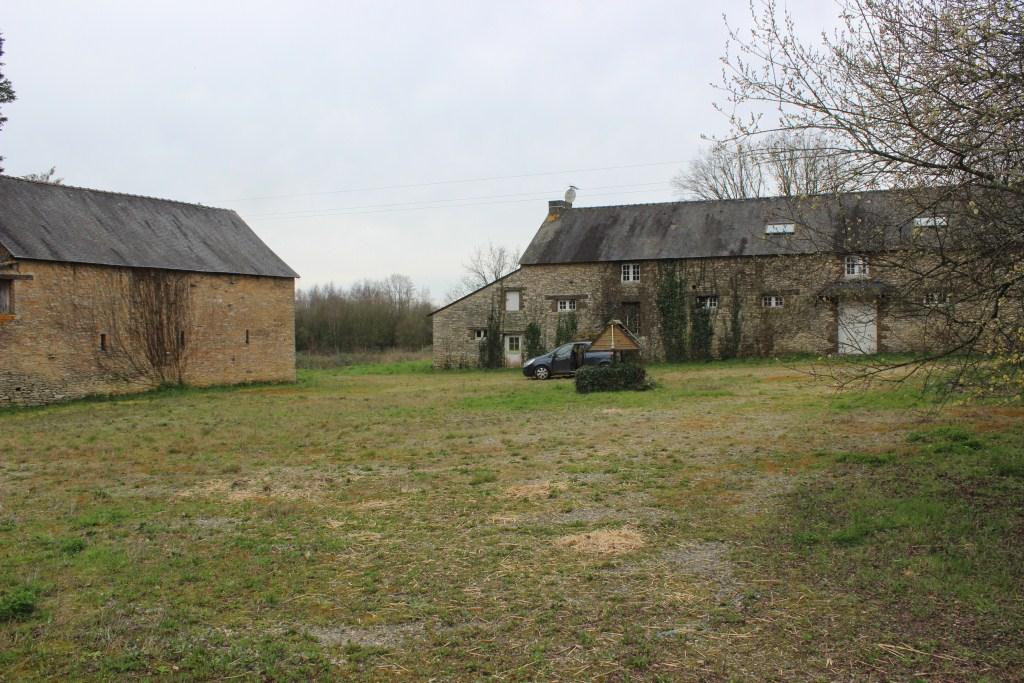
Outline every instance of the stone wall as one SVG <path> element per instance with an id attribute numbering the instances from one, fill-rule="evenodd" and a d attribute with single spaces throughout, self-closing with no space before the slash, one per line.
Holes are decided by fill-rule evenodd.
<path id="1" fill-rule="evenodd" d="M 0 277 L 13 278 L 14 314 L 0 321 L 0 403 L 42 403 L 96 394 L 122 393 L 150 388 L 157 382 L 137 370 L 138 349 L 129 349 L 131 337 L 126 331 L 141 325 L 138 311 L 132 311 L 125 287 L 132 272 L 121 268 L 23 260 L 0 270 Z M 186 384 L 198 386 L 264 381 L 293 381 L 295 377 L 294 334 L 294 280 L 282 278 L 190 273 L 174 275 L 184 277 L 191 304 L 184 331 L 181 373 Z"/>
<path id="2" fill-rule="evenodd" d="M 611 318 L 623 319 L 627 304 L 639 307 L 639 336 L 648 360 L 664 360 L 658 299 L 660 277 L 669 268 L 676 268 L 691 296 L 718 296 L 718 306 L 712 315 L 713 335 L 710 349 L 712 356 L 720 356 L 737 320 L 739 324 L 739 356 L 768 356 L 791 353 L 833 354 L 837 349 L 837 302 L 820 294 L 829 283 L 843 280 L 843 257 L 832 254 L 712 258 L 640 262 L 640 281 L 621 282 L 621 262 L 524 266 L 512 274 L 433 314 L 434 367 L 470 367 L 478 364 L 478 342 L 473 331 L 484 328 L 492 307 L 500 316 L 504 334 L 522 334 L 530 321 L 539 324 L 545 348 L 553 348 L 560 311 L 555 310 L 557 299 L 576 299 L 580 339 L 591 339 Z M 879 352 L 899 352 L 920 348 L 924 343 L 921 323 L 894 315 L 898 310 L 883 299 L 877 302 L 879 313 Z M 520 292 L 520 311 L 504 312 L 504 298 L 507 291 Z M 765 295 L 783 296 L 782 308 L 765 308 L 762 301 Z M 887 273 L 872 271 L 871 276 L 884 278 Z"/>

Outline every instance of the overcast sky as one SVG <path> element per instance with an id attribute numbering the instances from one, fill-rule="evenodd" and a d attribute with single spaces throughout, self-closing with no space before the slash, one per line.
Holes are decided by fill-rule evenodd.
<path id="1" fill-rule="evenodd" d="M 406 274 L 441 302 L 475 246 L 490 242 L 524 249 L 545 215 L 547 199 L 559 199 L 569 183 L 581 187 L 576 206 L 675 200 L 669 181 L 702 147 L 701 133 L 724 133 L 726 120 L 713 109 L 726 39 L 723 12 L 736 24 L 746 24 L 747 0 L 720 2 L 321 2 L 22 2 L 5 0 L 0 28 L 5 39 L 4 72 L 12 81 L 19 100 L 2 108 L 9 120 L 0 134 L 0 153 L 10 176 L 43 171 L 54 165 L 67 184 L 191 201 L 234 209 L 303 277 L 298 286 Z M 787 4 L 812 33 L 831 26 L 835 10 L 823 0 L 793 0 Z"/>

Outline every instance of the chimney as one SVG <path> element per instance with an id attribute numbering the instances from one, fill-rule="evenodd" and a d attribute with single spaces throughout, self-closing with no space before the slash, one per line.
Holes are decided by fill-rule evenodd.
<path id="1" fill-rule="evenodd" d="M 559 219 L 563 211 L 573 208 L 571 202 L 560 200 L 553 200 L 548 202 L 549 206 L 549 210 L 546 222 L 553 221 Z"/>

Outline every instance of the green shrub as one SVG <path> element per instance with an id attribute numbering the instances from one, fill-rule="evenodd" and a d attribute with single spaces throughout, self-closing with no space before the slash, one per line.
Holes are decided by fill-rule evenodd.
<path id="1" fill-rule="evenodd" d="M 7 593 L 0 595 L 0 622 L 17 620 L 31 615 L 36 609 L 38 597 L 36 591 L 27 587 L 19 587 Z"/>
<path id="2" fill-rule="evenodd" d="M 581 369 L 575 374 L 575 384 L 577 393 L 588 393 L 600 391 L 643 390 L 650 388 L 654 385 L 647 377 L 645 367 L 632 363 L 619 363 L 603 367 L 588 366 Z"/>

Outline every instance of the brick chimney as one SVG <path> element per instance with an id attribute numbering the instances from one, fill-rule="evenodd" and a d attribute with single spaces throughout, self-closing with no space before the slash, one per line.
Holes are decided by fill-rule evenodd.
<path id="1" fill-rule="evenodd" d="M 570 202 L 562 200 L 553 200 L 548 202 L 549 206 L 549 210 L 546 222 L 557 220 L 565 210 L 573 208 Z"/>

